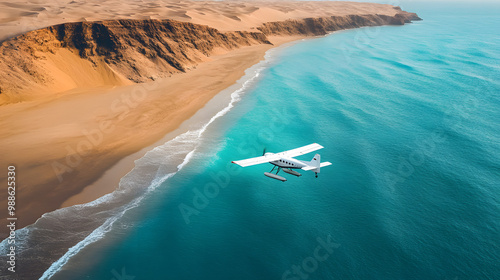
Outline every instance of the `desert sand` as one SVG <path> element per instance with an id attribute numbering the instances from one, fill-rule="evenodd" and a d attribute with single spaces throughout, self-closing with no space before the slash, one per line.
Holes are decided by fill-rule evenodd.
<path id="1" fill-rule="evenodd" d="M 299 19 L 309 17 L 316 17 L 371 14 L 395 15 L 395 12 L 391 5 L 384 5 L 372 3 L 359 3 L 335 1 L 329 2 L 289 1 L 209 1 L 159 0 L 145 1 L 123 0 L 32 0 L 22 1 L 8 0 L 0 3 L 0 41 L 37 29 L 61 23 L 118 19 L 170 19 L 207 25 L 222 31 L 251 31 L 263 23 L 273 21 L 283 21 L 287 19 Z"/>
<path id="2" fill-rule="evenodd" d="M 58 208 L 91 201 L 116 189 L 120 178 L 131 168 L 134 157 L 140 157 L 141 151 L 157 142 L 192 116 L 218 93 L 232 85 L 243 76 L 245 70 L 263 59 L 266 51 L 283 43 L 341 28 L 351 28 L 365 25 L 404 24 L 399 18 L 391 18 L 402 11 L 392 6 L 368 3 L 338 2 L 258 2 L 120 1 L 32 1 L 23 2 L 9 1 L 0 3 L 0 38 L 4 52 L 18 50 L 18 46 L 26 46 L 27 53 L 19 59 L 21 67 L 15 70 L 15 55 L 4 59 L 4 82 L 7 74 L 21 82 L 8 93 L 0 91 L 0 141 L 1 167 L 5 170 L 0 177 L 0 183 L 5 186 L 7 165 L 15 165 L 17 169 L 17 207 L 18 227 L 29 225 L 44 213 Z M 212 35 L 217 31 L 222 38 L 234 38 L 223 44 L 216 42 L 203 43 L 204 48 L 196 45 L 196 37 L 189 45 L 172 51 L 176 60 L 177 50 L 185 56 L 184 60 L 168 64 L 160 61 L 161 55 L 145 53 L 137 65 L 124 64 L 120 59 L 132 53 L 126 48 L 117 58 L 97 47 L 77 49 L 73 43 L 66 43 L 53 28 L 43 33 L 34 33 L 12 38 L 26 32 L 60 23 L 114 19 L 168 19 L 211 26 L 216 31 L 195 26 L 183 26 L 187 29 L 201 29 Z M 348 17 L 311 21 L 289 21 L 324 17 L 372 14 L 371 18 Z M 101 179 L 102 175 L 125 157 L 125 161 Z M 48 34 L 47 40 L 38 40 L 37 34 Z M 0 205 L 6 205 L 6 195 L 1 194 Z M 6 219 L 5 214 L 0 214 L 2 224 Z M 150 26 L 158 26 L 158 21 L 152 21 Z"/>

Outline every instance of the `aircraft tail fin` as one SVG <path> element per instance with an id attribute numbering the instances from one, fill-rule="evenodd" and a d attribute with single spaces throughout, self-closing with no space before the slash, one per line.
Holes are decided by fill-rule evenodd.
<path id="1" fill-rule="evenodd" d="M 301 169 L 308 171 L 312 171 L 316 173 L 316 177 L 319 172 L 320 174 L 320 168 L 328 166 L 332 164 L 331 162 L 321 162 L 320 159 L 321 159 L 320 154 L 316 154 L 310 162 L 304 162 L 308 164 L 308 166 Z"/>
<path id="2" fill-rule="evenodd" d="M 321 158 L 320 154 L 315 154 L 315 155 L 311 161 L 310 161 L 309 165 L 312 167 L 314 167 L 315 168 L 311 170 L 316 173 L 316 177 L 319 172 L 320 174 L 321 161 L 320 163 Z"/>
<path id="3" fill-rule="evenodd" d="M 310 160 L 309 165 L 314 167 L 319 168 L 320 166 L 320 161 L 321 157 L 320 154 L 315 154 L 315 155 L 311 161 Z"/>

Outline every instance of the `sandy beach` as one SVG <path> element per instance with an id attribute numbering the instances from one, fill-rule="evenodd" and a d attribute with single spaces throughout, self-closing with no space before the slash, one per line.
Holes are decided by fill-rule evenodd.
<path id="1" fill-rule="evenodd" d="M 262 60 L 266 51 L 279 45 L 313 35 L 323 34 L 336 28 L 352 28 L 365 25 L 399 24 L 392 17 L 401 11 L 392 6 L 368 3 L 336 2 L 214 2 L 162 1 L 139 5 L 133 1 L 72 1 L 68 3 L 60 1 L 17 3 L 13 1 L 1 3 L 0 26 L 2 31 L 0 38 L 5 49 L 31 39 L 25 50 L 34 57 L 27 65 L 25 55 L 19 64 L 25 65 L 3 80 L 19 78 L 10 91 L 5 91 L 6 82 L 0 86 L 0 99 L 4 100 L 0 108 L 0 152 L 4 171 L 10 164 L 17 167 L 17 187 L 16 195 L 18 227 L 23 227 L 36 221 L 42 214 L 59 208 L 91 201 L 114 190 L 118 185 L 119 179 L 133 167 L 133 162 L 157 143 L 175 135 L 169 134 L 191 117 L 218 93 L 232 85 L 243 76 L 246 69 Z M 29 31 L 61 23 L 111 19 L 170 19 L 210 26 L 219 30 L 222 37 L 235 38 L 235 43 L 219 45 L 216 41 L 206 50 L 196 46 L 196 39 L 178 51 L 187 57 L 179 64 L 154 64 L 158 59 L 147 53 L 133 65 L 121 65 L 119 59 L 111 62 L 98 47 L 83 56 L 75 48 L 58 41 L 53 44 L 49 41 L 39 43 L 35 33 L 12 41 L 8 39 Z M 371 15 L 375 18 L 337 18 L 313 22 L 296 20 L 315 17 L 343 16 L 347 15 Z M 11 71 L 14 57 L 5 58 L 4 69 Z M 6 204 L 7 197 L 1 194 L 0 203 Z M 5 185 L 7 178 L 1 174 L 0 183 Z M 131 55 L 130 51 L 125 49 L 124 55 Z M 3 224 L 7 214 L 1 214 Z M 207 29 L 210 34 L 216 31 Z"/>
<path id="2" fill-rule="evenodd" d="M 4 106 L 0 113 L 2 121 L 2 154 L 5 158 L 12 159 L 10 163 L 17 167 L 19 175 L 18 181 L 23 187 L 23 192 L 18 193 L 18 203 L 29 204 L 26 210 L 18 213 L 22 223 L 32 223 L 41 213 L 56 209 L 62 205 L 67 206 L 88 202 L 114 190 L 118 185 L 119 179 L 130 170 L 136 157 L 129 158 L 128 165 L 120 169 L 111 182 L 107 180 L 100 184 L 96 184 L 88 191 L 81 193 L 82 188 L 74 188 L 75 184 L 89 185 L 102 176 L 106 170 L 123 158 L 153 144 L 166 134 L 178 128 L 181 123 L 189 118 L 216 94 L 233 84 L 243 75 L 245 70 L 263 59 L 265 52 L 274 46 L 270 45 L 258 45 L 242 48 L 226 54 L 213 57 L 213 60 L 200 65 L 194 70 L 156 82 L 113 88 L 94 88 L 74 90 L 70 93 L 63 93 L 57 98 L 53 96 L 32 101 Z M 275 45 L 298 39 L 294 36 L 275 39 Z M 53 185 L 58 185 L 57 191 L 46 193 L 38 192 Z M 40 200 L 40 195 L 46 199 Z"/>
<path id="3" fill-rule="evenodd" d="M 159 86 L 167 88 L 175 88 L 174 94 L 184 91 L 190 87 L 189 82 L 198 78 L 205 79 L 209 76 L 211 81 L 216 82 L 218 78 L 224 79 L 224 83 L 213 85 L 213 89 L 204 89 L 196 87 L 195 93 L 202 94 L 203 99 L 198 99 L 185 105 L 186 107 L 193 106 L 194 110 L 190 110 L 188 115 L 181 115 L 178 121 L 174 122 L 169 118 L 165 118 L 165 122 L 170 124 L 159 135 L 167 134 L 166 135 L 148 146 L 144 147 L 138 151 L 123 158 L 118 157 L 118 162 L 105 172 L 101 177 L 78 193 L 66 200 L 60 207 L 67 207 L 72 205 L 90 202 L 114 190 L 118 185 L 120 179 L 134 167 L 134 161 L 144 155 L 147 151 L 172 139 L 186 131 L 179 127 L 191 117 L 200 109 L 207 105 L 208 101 L 223 90 L 232 85 L 242 76 L 244 71 L 261 60 L 262 60 L 267 50 L 281 45 L 290 42 L 304 38 L 299 36 L 295 37 L 278 37 L 272 38 L 273 46 L 265 46 L 247 47 L 223 56 L 214 57 L 214 61 L 200 65 L 201 66 L 185 75 L 181 75 L 161 82 Z M 212 82 L 204 81 L 200 86 L 206 85 L 211 86 Z M 207 75 L 214 72 L 218 75 Z M 181 104 L 175 104 L 178 109 Z M 211 110 L 214 114 L 217 111 Z M 234 64 L 239 62 L 239 66 Z M 157 100 L 151 100 L 152 103 Z M 198 119 L 193 121 L 202 120 Z"/>

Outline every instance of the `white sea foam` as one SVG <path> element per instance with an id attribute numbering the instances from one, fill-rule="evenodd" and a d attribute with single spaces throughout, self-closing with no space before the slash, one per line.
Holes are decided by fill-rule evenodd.
<path id="1" fill-rule="evenodd" d="M 74 256 L 87 246 L 105 237 L 106 233 L 112 230 L 115 223 L 129 210 L 138 206 L 148 193 L 152 192 L 189 163 L 201 142 L 201 137 L 210 125 L 217 119 L 228 113 L 241 98 L 242 94 L 256 81 L 260 73 L 270 61 L 272 50 L 265 54 L 265 60 L 247 70 L 245 75 L 239 82 L 241 86 L 231 93 L 229 103 L 221 110 L 211 117 L 209 121 L 203 124 L 200 128 L 188 131 L 146 153 L 144 157 L 136 160 L 134 169 L 120 180 L 119 188 L 114 192 L 88 203 L 57 210 L 47 214 L 49 216 L 56 212 L 67 211 L 68 208 L 100 211 L 100 206 L 114 205 L 118 201 L 129 201 L 124 205 L 120 204 L 111 210 L 103 210 L 109 212 L 102 224 L 96 228 L 82 240 L 72 247 L 46 270 L 40 279 L 49 279 L 53 276 Z M 144 185 L 148 185 L 146 191 L 142 191 Z M 3 241 L 0 247 L 6 245 Z M 32 228 L 36 230 L 37 226 Z"/>

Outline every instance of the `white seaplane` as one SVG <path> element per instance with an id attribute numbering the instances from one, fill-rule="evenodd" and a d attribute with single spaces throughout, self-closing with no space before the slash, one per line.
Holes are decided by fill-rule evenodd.
<path id="1" fill-rule="evenodd" d="M 244 167 L 265 163 L 270 163 L 274 165 L 272 170 L 269 172 L 264 172 L 265 176 L 285 182 L 287 178 L 277 175 L 280 170 L 282 170 L 286 173 L 299 177 L 303 174 L 291 169 L 301 169 L 307 171 L 314 171 L 317 178 L 321 167 L 325 167 L 332 164 L 329 162 L 320 162 L 320 154 L 316 154 L 311 161 L 304 161 L 295 159 L 294 157 L 310 153 L 317 150 L 325 148 L 317 143 L 313 143 L 302 147 L 278 153 L 267 153 L 264 151 L 262 156 L 241 160 L 231 162 Z M 277 166 L 278 168 L 275 174 L 272 173 Z"/>

